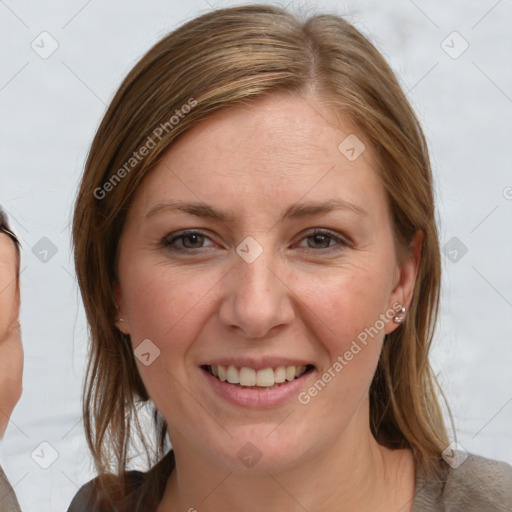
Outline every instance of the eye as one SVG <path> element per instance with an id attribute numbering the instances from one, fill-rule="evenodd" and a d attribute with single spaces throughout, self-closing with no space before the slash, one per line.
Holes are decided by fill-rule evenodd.
<path id="1" fill-rule="evenodd" d="M 349 245 L 343 238 L 342 238 L 329 231 L 319 230 L 319 229 L 303 238 L 304 241 L 312 240 L 312 244 L 308 244 L 307 248 L 318 249 L 329 249 L 337 244 L 338 245 L 337 249 L 341 249 Z M 330 242 L 335 242 L 334 244 Z"/>
<path id="2" fill-rule="evenodd" d="M 204 234 L 198 231 L 191 230 L 168 235 L 162 242 L 162 246 L 170 250 L 179 251 L 194 251 L 194 249 L 202 249 L 214 244 L 205 245 L 206 240 L 212 240 Z M 313 241 L 307 244 L 306 248 L 313 249 L 328 249 L 339 250 L 349 245 L 343 238 L 329 231 L 317 229 L 310 234 L 301 239 L 306 242 Z M 306 247 L 299 244 L 299 247 Z"/>
<path id="3" fill-rule="evenodd" d="M 210 238 L 198 231 L 188 231 L 169 235 L 162 241 L 162 245 L 167 248 L 179 251 L 182 250 L 182 251 L 198 249 L 205 247 L 204 242 Z M 175 243 L 179 241 L 179 245 Z"/>

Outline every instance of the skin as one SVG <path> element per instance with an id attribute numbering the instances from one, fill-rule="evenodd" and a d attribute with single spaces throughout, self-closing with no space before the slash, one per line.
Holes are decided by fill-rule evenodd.
<path id="1" fill-rule="evenodd" d="M 21 341 L 19 318 L 19 311 L 20 303 L 19 290 L 16 282 L 17 264 L 17 253 L 12 240 L 5 233 L 0 233 L 0 439 L 4 435 L 11 414 L 22 393 L 23 351 Z"/>
<path id="2" fill-rule="evenodd" d="M 130 335 L 134 348 L 148 338 L 162 351 L 150 366 L 136 362 L 150 397 L 166 419 L 177 462 L 157 511 L 198 510 L 338 511 L 342 502 L 344 511 L 410 511 L 416 482 L 413 458 L 408 450 L 392 451 L 377 444 L 370 431 L 368 393 L 385 335 L 399 326 L 391 320 L 308 405 L 301 405 L 295 397 L 284 405 L 267 409 L 248 409 L 227 403 L 206 384 L 199 365 L 210 359 L 233 356 L 262 356 L 299 357 L 315 365 L 312 384 L 349 348 L 353 340 L 395 304 L 410 305 L 421 249 L 421 235 L 416 236 L 406 257 L 399 260 L 394 245 L 386 195 L 376 173 L 377 161 L 366 136 L 313 98 L 276 94 L 244 107 L 224 110 L 190 130 L 170 148 L 137 192 L 122 233 L 115 290 L 120 313 L 119 329 Z M 200 201 L 235 212 L 233 225 L 167 209 L 145 216 L 159 203 L 172 200 Z M 280 214 L 293 203 L 334 199 L 347 201 L 366 211 L 363 215 L 347 209 L 279 222 Z M 338 149 L 339 143 L 353 132 L 367 145 L 362 155 L 351 163 Z M 246 263 L 235 249 L 249 235 L 261 245 L 263 252 L 253 263 Z M 236 453 L 250 441 L 263 456 L 252 468 L 244 467 Z M 179 239 L 165 248 L 161 241 L 184 229 L 197 229 L 206 237 Z M 312 237 L 312 227 L 326 230 L 348 242 Z"/>

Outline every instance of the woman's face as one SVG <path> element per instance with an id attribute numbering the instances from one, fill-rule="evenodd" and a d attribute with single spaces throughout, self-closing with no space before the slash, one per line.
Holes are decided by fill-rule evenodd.
<path id="1" fill-rule="evenodd" d="M 414 257 L 398 264 L 385 193 L 376 173 L 377 162 L 370 144 L 360 132 L 309 97 L 274 95 L 246 107 L 223 110 L 186 133 L 163 157 L 141 185 L 129 212 L 120 243 L 118 299 L 122 321 L 117 326 L 131 337 L 140 373 L 149 395 L 167 421 L 174 452 L 192 451 L 234 471 L 283 469 L 370 436 L 368 393 L 385 334 L 399 326 L 392 319 L 400 304 L 409 305 L 417 264 Z M 299 378 L 279 384 L 287 373 L 293 379 L 294 371 L 285 367 L 298 367 Z M 231 384 L 211 374 L 210 370 L 223 377 L 222 365 Z"/>

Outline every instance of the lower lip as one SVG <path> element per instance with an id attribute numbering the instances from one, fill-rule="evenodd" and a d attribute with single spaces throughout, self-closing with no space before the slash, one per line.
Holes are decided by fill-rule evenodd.
<path id="1" fill-rule="evenodd" d="M 301 390 L 314 372 L 310 370 L 300 377 L 281 385 L 277 388 L 272 389 L 256 388 L 245 388 L 232 385 L 226 381 L 222 381 L 212 375 L 207 371 L 201 368 L 201 372 L 205 375 L 206 379 L 216 392 L 218 394 L 229 402 L 235 405 L 252 409 L 276 407 L 284 403 L 293 397 L 297 398 Z"/>

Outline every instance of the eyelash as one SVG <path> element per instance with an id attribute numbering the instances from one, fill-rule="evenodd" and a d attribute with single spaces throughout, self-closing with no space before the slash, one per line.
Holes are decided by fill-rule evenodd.
<path id="1" fill-rule="evenodd" d="M 185 253 L 197 252 L 198 249 L 202 249 L 203 247 L 195 248 L 197 249 L 170 247 L 178 240 L 182 239 L 195 235 L 197 235 L 209 240 L 211 239 L 201 232 L 193 230 L 179 232 L 176 234 L 169 235 L 163 239 L 162 246 L 167 249 Z M 302 240 L 316 236 L 324 236 L 329 238 L 338 243 L 339 247 L 332 249 L 333 245 L 326 248 L 317 249 L 306 247 L 306 249 L 311 249 L 316 252 L 320 250 L 341 250 L 350 245 L 347 241 L 329 231 L 321 229 L 314 229 L 314 231 L 300 239 Z"/>

